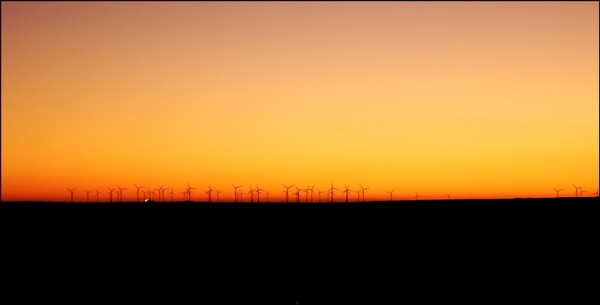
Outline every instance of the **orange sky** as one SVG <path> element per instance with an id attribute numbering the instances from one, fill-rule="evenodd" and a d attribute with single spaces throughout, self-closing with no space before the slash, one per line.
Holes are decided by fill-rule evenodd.
<path id="1" fill-rule="evenodd" d="M 205 201 L 208 186 L 221 190 L 221 200 L 233 200 L 233 184 L 243 184 L 244 193 L 257 184 L 271 193 L 270 200 L 283 200 L 283 184 L 326 190 L 332 182 L 341 191 L 345 183 L 353 190 L 367 186 L 366 200 L 389 199 L 388 190 L 394 189 L 394 199 L 413 199 L 417 191 L 422 199 L 455 198 L 556 197 L 552 188 L 564 188 L 560 196 L 574 196 L 574 183 L 591 194 L 597 191 L 599 171 L 599 31 L 598 2 L 487 2 L 383 2 L 379 3 L 337 2 L 214 3 L 200 2 L 84 2 L 78 3 L 40 2 L 34 3 L 2 2 L 2 200 L 70 200 L 69 188 L 78 187 L 73 200 L 86 202 L 84 189 L 101 192 L 100 201 L 108 200 L 107 187 L 125 186 L 124 200 L 135 200 L 135 185 L 173 187 L 179 201 L 187 183 L 197 188 L 191 199 Z M 336 192 L 336 201 L 345 199 L 342 192 Z"/>

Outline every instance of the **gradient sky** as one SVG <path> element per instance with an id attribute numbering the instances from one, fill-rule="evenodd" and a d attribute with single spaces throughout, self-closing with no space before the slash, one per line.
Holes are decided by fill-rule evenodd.
<path id="1" fill-rule="evenodd" d="M 413 199 L 417 191 L 422 199 L 461 198 L 555 197 L 554 188 L 564 188 L 560 196 L 574 196 L 574 183 L 592 195 L 599 184 L 599 2 L 383 2 L 379 3 L 341 2 L 212 2 L 81 2 L 2 2 L 2 200 L 70 200 L 69 188 L 78 187 L 73 200 L 86 202 L 84 189 L 101 191 L 100 200 L 108 200 L 107 187 L 125 186 L 124 200 L 135 200 L 135 185 L 172 187 L 179 201 L 187 183 L 197 188 L 191 199 L 205 201 L 208 185 L 223 191 L 221 200 L 233 200 L 233 184 L 258 186 L 271 192 L 270 200 L 283 200 L 283 184 L 326 190 L 332 182 L 337 189 L 367 187 L 366 200 L 390 198 L 387 190 L 395 189 L 393 199 Z M 337 191 L 335 200 L 343 200 L 345 195 Z"/>

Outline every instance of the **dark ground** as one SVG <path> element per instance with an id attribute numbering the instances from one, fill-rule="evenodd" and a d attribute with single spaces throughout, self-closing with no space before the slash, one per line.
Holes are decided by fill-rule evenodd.
<path id="1" fill-rule="evenodd" d="M 163 303 L 238 304 L 242 302 L 252 304 L 380 304 L 456 302 L 462 303 L 566 301 L 573 303 L 589 295 L 597 299 L 598 257 L 600 202 L 597 198 L 414 201 L 319 204 L 284 204 L 128 203 L 116 204 L 1 202 L 0 208 L 4 278 L 9 280 L 5 292 L 23 288 L 28 292 L 20 295 L 23 300 L 41 295 L 47 300 L 86 302 L 94 300 L 136 302 L 147 300 Z"/>

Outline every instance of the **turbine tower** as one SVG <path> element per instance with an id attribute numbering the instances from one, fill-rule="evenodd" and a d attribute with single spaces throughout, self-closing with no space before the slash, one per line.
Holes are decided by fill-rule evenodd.
<path id="1" fill-rule="evenodd" d="M 137 201 L 138 203 L 139 201 L 139 191 L 140 189 L 146 187 L 144 186 L 138 187 L 134 182 L 133 184 L 136 189 Z"/>
<path id="2" fill-rule="evenodd" d="M 573 184 L 573 185 L 575 189 L 575 195 L 576 199 L 578 197 L 578 193 L 580 192 L 578 192 L 580 188 L 580 187 L 577 186 Z"/>
<path id="3" fill-rule="evenodd" d="M 338 189 L 334 187 L 332 182 L 331 181 L 331 186 L 329 190 L 328 189 L 328 194 L 330 194 L 330 202 L 333 203 L 334 197 L 334 190 L 338 190 Z"/>
<path id="4" fill-rule="evenodd" d="M 307 188 L 307 191 L 310 191 L 310 202 L 313 203 L 313 200 L 314 190 L 313 190 L 315 185 L 314 184 L 309 188 Z"/>
<path id="5" fill-rule="evenodd" d="M 392 197 L 393 199 L 393 193 L 395 189 L 390 190 L 392 191 L 387 191 L 390 195 L 390 201 L 393 201 Z"/>
<path id="6" fill-rule="evenodd" d="M 209 203 L 212 202 L 212 192 L 213 192 L 215 191 L 211 188 L 210 184 L 209 187 L 207 191 L 205 192 L 207 195 L 208 201 Z"/>
<path id="7" fill-rule="evenodd" d="M 265 191 L 262 189 L 261 190 L 257 184 L 256 187 L 255 191 L 257 195 L 257 203 L 260 203 L 260 195 L 261 191 Z"/>
<path id="8" fill-rule="evenodd" d="M 187 183 L 187 188 L 186 192 L 188 193 L 188 201 L 192 202 L 191 201 L 191 196 L 192 190 L 196 190 L 197 189 L 192 187 L 188 184 L 190 183 Z"/>
<path id="9" fill-rule="evenodd" d="M 116 190 L 115 188 L 111 188 L 107 186 L 108 190 L 109 188 L 110 194 L 110 198 L 109 196 L 110 200 L 110 203 L 112 203 L 112 193 Z"/>
<path id="10" fill-rule="evenodd" d="M 556 191 L 556 198 L 559 198 L 559 192 L 563 190 L 564 189 L 557 189 L 553 188 L 554 191 Z"/>
<path id="11" fill-rule="evenodd" d="M 237 202 L 237 198 L 238 196 L 237 192 L 238 188 L 242 187 L 242 185 L 236 186 L 232 184 L 231 185 L 234 189 L 234 202 Z"/>
<path id="12" fill-rule="evenodd" d="M 343 192 L 345 193 L 345 202 L 348 203 L 348 194 L 350 191 L 349 187 L 346 185 L 345 184 L 345 188 Z"/>
<path id="13" fill-rule="evenodd" d="M 70 193 L 71 204 L 73 201 L 73 196 L 74 192 L 76 192 L 77 187 L 76 187 L 72 189 L 67 188 L 67 189 Z"/>
<path id="14" fill-rule="evenodd" d="M 170 201 L 173 202 L 173 196 L 175 193 L 173 191 L 173 186 L 172 188 L 171 186 L 170 191 L 168 194 L 170 195 Z"/>
<path id="15" fill-rule="evenodd" d="M 85 188 L 84 190 L 86 193 L 86 202 L 89 203 L 89 193 L 94 192 L 92 191 L 87 191 Z"/>
<path id="16" fill-rule="evenodd" d="M 282 192 L 286 194 L 286 203 L 289 203 L 289 188 L 294 187 L 294 185 L 289 186 L 283 185 L 284 188 L 286 188 L 286 190 Z"/>
<path id="17" fill-rule="evenodd" d="M 121 187 L 117 185 L 118 190 L 119 188 L 118 195 L 119 201 L 122 202 L 122 194 L 123 190 L 125 190 L 128 188 L 121 188 Z"/>
<path id="18" fill-rule="evenodd" d="M 217 203 L 221 202 L 220 201 L 220 195 L 218 195 L 224 191 L 220 191 L 216 189 L 214 190 L 217 196 Z"/>
<path id="19" fill-rule="evenodd" d="M 369 188 L 365 188 L 361 185 L 359 185 L 361 189 L 362 193 L 362 198 L 364 203 L 365 201 L 365 190 L 371 189 Z"/>
<path id="20" fill-rule="evenodd" d="M 250 186 L 249 185 L 250 190 L 249 192 L 251 200 L 250 201 L 251 203 L 255 202 L 254 201 L 253 202 L 255 190 Z"/>

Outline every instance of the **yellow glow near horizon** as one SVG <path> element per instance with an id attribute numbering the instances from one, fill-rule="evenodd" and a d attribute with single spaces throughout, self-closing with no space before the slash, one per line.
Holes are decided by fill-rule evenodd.
<path id="1" fill-rule="evenodd" d="M 271 201 L 284 201 L 283 184 L 326 191 L 332 182 L 337 189 L 335 201 L 344 201 L 344 184 L 356 191 L 360 185 L 367 187 L 366 200 L 389 199 L 389 190 L 394 189 L 394 199 L 413 199 L 417 193 L 424 199 L 467 198 L 555 197 L 554 188 L 563 188 L 561 196 L 574 196 L 574 184 L 584 188 L 587 196 L 597 191 L 599 170 L 599 27 L 597 2 L 502 2 L 480 3 L 459 2 L 409 3 L 303 2 L 247 3 L 166 2 L 118 3 L 2 2 L 2 200 L 70 200 L 69 188 L 78 187 L 73 200 L 86 202 L 86 189 L 94 202 L 96 189 L 102 193 L 99 200 L 108 201 L 107 187 L 124 186 L 123 200 L 136 200 L 135 185 L 172 187 L 179 201 L 188 183 L 197 189 L 191 199 L 206 200 L 208 186 L 221 190 L 220 200 L 233 200 L 233 184 L 242 184 L 244 193 L 256 185 L 269 192 Z"/>

